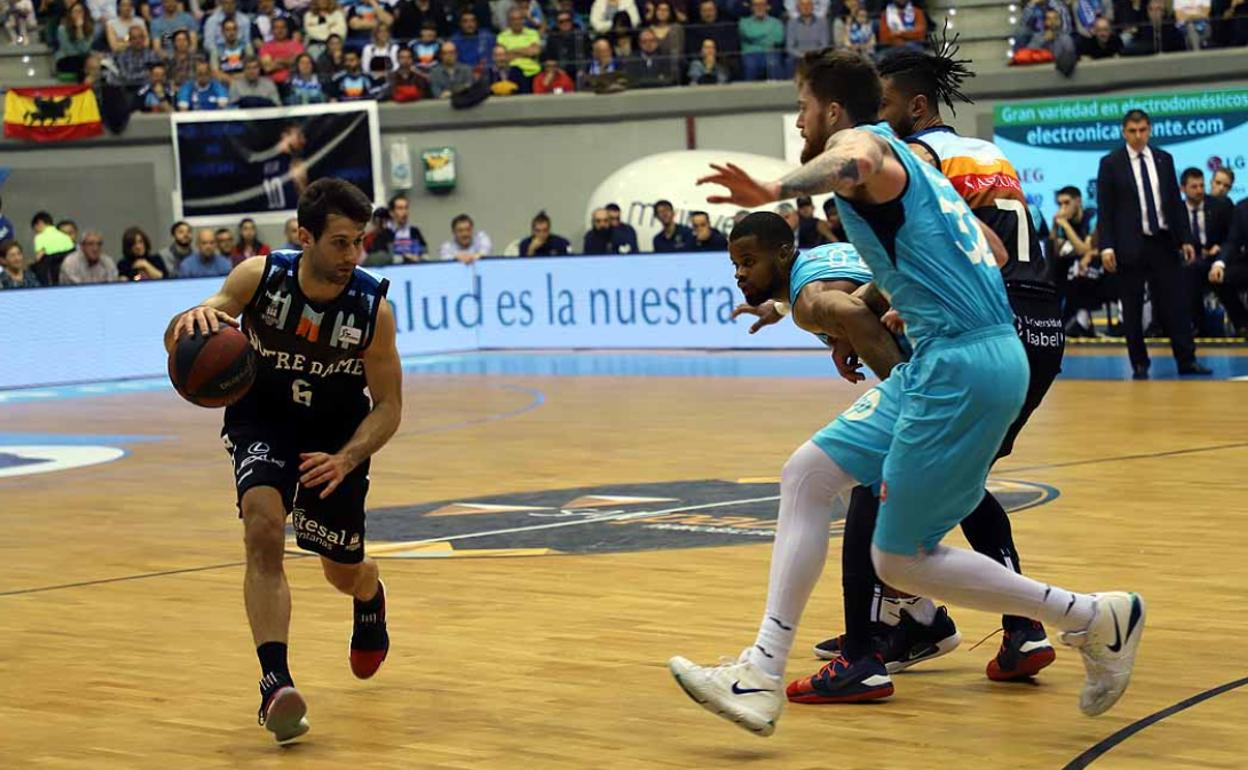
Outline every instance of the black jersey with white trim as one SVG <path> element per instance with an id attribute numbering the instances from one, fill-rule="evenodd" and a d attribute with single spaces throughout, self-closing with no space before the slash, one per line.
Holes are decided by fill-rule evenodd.
<path id="1" fill-rule="evenodd" d="M 243 312 L 242 328 L 258 358 L 256 381 L 246 396 L 226 410 L 225 423 L 263 422 L 287 425 L 294 436 L 319 435 L 345 441 L 372 408 L 367 394 L 362 354 L 373 341 L 380 304 L 385 301 L 389 281 L 357 266 L 340 295 L 327 302 L 315 302 L 302 293 L 297 274 L 303 252 L 280 250 L 268 254 L 261 282 Z"/>

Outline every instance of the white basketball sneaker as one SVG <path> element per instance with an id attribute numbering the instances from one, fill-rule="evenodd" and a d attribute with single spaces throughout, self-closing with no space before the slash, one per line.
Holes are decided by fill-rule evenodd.
<path id="1" fill-rule="evenodd" d="M 1085 662 L 1086 678 L 1080 697 L 1080 710 L 1088 716 L 1096 716 L 1108 710 L 1121 698 L 1128 686 L 1145 621 L 1145 605 L 1141 597 L 1134 593 L 1113 592 L 1092 595 L 1095 599 L 1093 619 L 1086 630 L 1079 632 L 1065 632 L 1061 636 L 1063 642 L 1079 649 Z"/>
<path id="2" fill-rule="evenodd" d="M 781 679 L 771 677 L 749 660 L 749 647 L 733 662 L 726 662 L 717 666 L 699 666 L 683 657 L 677 656 L 669 659 L 668 668 L 686 694 L 705 709 L 758 735 L 769 736 L 773 733 L 785 702 L 784 687 Z"/>

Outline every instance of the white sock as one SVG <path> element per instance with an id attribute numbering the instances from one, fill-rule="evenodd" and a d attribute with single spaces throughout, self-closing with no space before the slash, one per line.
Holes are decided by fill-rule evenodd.
<path id="1" fill-rule="evenodd" d="M 829 544 L 829 529 L 837 498 L 852 487 L 855 482 L 822 450 L 808 441 L 796 450 L 786 463 L 781 474 L 781 500 L 771 563 L 766 608 L 754 646 L 750 651 L 750 660 L 772 677 L 782 677 L 800 618 L 811 593 L 822 572 Z"/>
<path id="2" fill-rule="evenodd" d="M 938 596 L 951 603 L 989 612 L 1034 618 L 1064 631 L 1080 631 L 1088 626 L 1094 613 L 1092 597 L 1041 583 L 1014 572 L 989 558 L 973 551 L 939 545 L 929 553 L 915 556 L 905 556 L 882 551 L 872 545 L 872 558 L 880 579 L 899 589 L 917 594 Z"/>
<path id="3" fill-rule="evenodd" d="M 1091 329 L 1093 325 L 1089 312 L 1085 309 L 1079 309 L 1076 314 L 1076 320 L 1081 327 L 1085 329 Z"/>
<path id="4" fill-rule="evenodd" d="M 895 626 L 900 623 L 902 609 L 913 619 L 924 626 L 930 626 L 934 621 L 937 609 L 936 605 L 930 598 L 922 597 L 894 597 L 880 596 L 878 620 L 890 626 Z"/>

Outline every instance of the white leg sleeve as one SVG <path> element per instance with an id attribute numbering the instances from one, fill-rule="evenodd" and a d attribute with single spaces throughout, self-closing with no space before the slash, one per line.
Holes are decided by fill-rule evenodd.
<path id="1" fill-rule="evenodd" d="M 1077 631 L 1086 628 L 1092 618 L 1093 598 L 1041 583 L 1014 572 L 989 558 L 973 551 L 939 545 L 929 553 L 912 556 L 899 555 L 880 550 L 872 545 L 872 558 L 880 580 L 900 590 L 924 596 L 938 597 L 953 604 L 995 613 L 1035 618 L 1064 631 Z"/>
<path id="2" fill-rule="evenodd" d="M 848 491 L 856 482 L 823 451 L 808 440 L 794 452 L 782 470 L 780 509 L 771 563 L 766 610 L 752 655 L 753 660 L 772 676 L 781 676 L 795 635 L 798 622 L 810 595 L 822 572 L 828 548 L 830 524 L 837 498 Z"/>

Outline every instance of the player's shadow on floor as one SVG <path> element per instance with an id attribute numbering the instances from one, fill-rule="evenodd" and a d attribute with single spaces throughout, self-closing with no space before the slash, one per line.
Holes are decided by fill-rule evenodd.
<path id="1" fill-rule="evenodd" d="M 779 759 L 784 756 L 784 752 L 778 750 L 731 748 L 722 748 L 697 753 L 707 761 L 726 764 L 735 763 L 771 762 Z"/>

